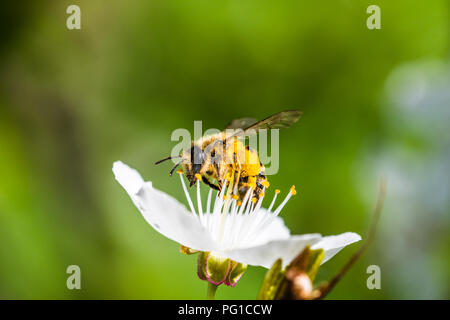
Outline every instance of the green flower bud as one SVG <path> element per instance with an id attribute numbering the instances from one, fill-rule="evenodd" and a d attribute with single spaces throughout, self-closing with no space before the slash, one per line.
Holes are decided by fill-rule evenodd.
<path id="1" fill-rule="evenodd" d="M 201 252 L 198 257 L 197 273 L 200 279 L 208 282 L 217 286 L 223 283 L 229 286 L 234 287 L 243 274 L 247 270 L 247 265 L 242 264 L 227 258 L 221 256 L 213 252 Z"/>
<path id="2" fill-rule="evenodd" d="M 244 264 L 236 262 L 237 261 L 230 260 L 231 262 L 231 270 L 228 275 L 227 279 L 224 283 L 228 286 L 234 287 L 245 272 L 247 269 L 247 264 Z"/>
<path id="3" fill-rule="evenodd" d="M 278 258 L 275 262 L 265 275 L 262 285 L 258 294 L 257 299 L 262 300 L 275 300 L 278 293 L 282 291 L 282 287 L 285 281 L 285 270 L 282 269 L 282 260 Z"/>

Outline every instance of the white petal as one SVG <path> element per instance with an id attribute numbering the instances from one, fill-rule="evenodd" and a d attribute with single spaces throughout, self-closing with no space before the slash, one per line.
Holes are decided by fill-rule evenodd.
<path id="1" fill-rule="evenodd" d="M 158 190 L 153 187 L 151 182 L 143 182 L 143 180 L 137 171 L 120 162 L 116 162 L 113 167 L 113 171 L 118 182 L 122 185 L 129 195 L 148 223 L 156 230 L 166 237 L 192 249 L 204 251 L 212 251 L 217 249 L 217 245 L 212 239 L 207 231 L 200 223 L 197 217 L 191 213 L 179 202 L 165 193 Z"/>
<path id="2" fill-rule="evenodd" d="M 268 220 L 266 225 L 260 230 L 257 230 L 257 234 L 253 241 L 251 241 L 251 245 L 254 246 L 261 245 L 273 240 L 282 240 L 290 238 L 290 231 L 286 226 L 283 220 L 280 216 L 275 216 L 277 217 L 272 217 Z M 262 211 L 266 214 L 266 209 L 262 208 L 259 210 Z M 245 245 L 241 246 L 245 248 Z"/>
<path id="3" fill-rule="evenodd" d="M 262 245 L 248 248 L 231 250 L 219 253 L 222 255 L 239 262 L 251 265 L 260 266 L 270 268 L 275 261 L 279 258 L 282 258 L 284 266 L 290 263 L 307 244 L 313 245 L 321 240 L 321 234 L 306 234 L 304 235 L 296 235 L 284 240 L 274 240 Z"/>
<path id="4" fill-rule="evenodd" d="M 144 183 L 144 181 L 141 176 L 136 170 L 131 168 L 122 162 L 117 160 L 113 165 L 113 169 L 112 169 L 116 179 L 119 183 L 127 192 L 131 196 L 136 194 L 140 189 Z"/>
<path id="5" fill-rule="evenodd" d="M 342 234 L 338 235 L 324 237 L 317 243 L 310 248 L 315 249 L 322 248 L 325 252 L 325 256 L 322 262 L 322 264 L 326 262 L 346 246 L 350 244 L 361 240 L 361 236 L 355 233 L 347 232 Z"/>

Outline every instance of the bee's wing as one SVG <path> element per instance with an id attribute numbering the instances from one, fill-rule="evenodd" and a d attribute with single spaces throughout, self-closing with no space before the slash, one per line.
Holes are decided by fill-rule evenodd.
<path id="1" fill-rule="evenodd" d="M 286 110 L 288 111 L 283 111 L 246 127 L 242 130 L 240 130 L 227 138 L 227 140 L 233 137 L 240 137 L 240 136 L 256 134 L 259 130 L 266 129 L 282 129 L 289 128 L 293 124 L 298 121 L 302 113 L 301 111 L 297 110 Z"/>
<path id="2" fill-rule="evenodd" d="M 248 118 L 243 118 L 235 119 L 230 122 L 225 129 L 243 129 L 248 127 L 256 123 L 257 121 L 256 119 L 246 117 Z"/>

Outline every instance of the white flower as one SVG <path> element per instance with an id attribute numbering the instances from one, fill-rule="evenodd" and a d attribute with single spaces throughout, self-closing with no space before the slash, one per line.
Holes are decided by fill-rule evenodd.
<path id="1" fill-rule="evenodd" d="M 206 252 L 212 252 L 216 255 L 231 259 L 240 263 L 270 268 L 278 258 L 282 258 L 284 266 L 289 264 L 308 243 L 313 250 L 321 248 L 326 252 L 322 263 L 328 260 L 346 246 L 362 239 L 357 233 L 348 232 L 334 236 L 323 237 L 319 234 L 291 235 L 289 230 L 279 216 L 281 210 L 295 191 L 291 188 L 285 199 L 277 208 L 273 210 L 278 191 L 275 195 L 268 209 L 261 208 L 263 196 L 256 203 L 249 200 L 250 190 L 243 200 L 241 206 L 237 205 L 237 200 L 229 197 L 224 200 L 225 187 L 216 196 L 212 204 L 212 190 L 210 189 L 205 207 L 201 200 L 200 191 L 200 182 L 197 180 L 197 208 L 192 202 L 181 174 L 181 181 L 191 211 L 175 199 L 165 193 L 154 188 L 151 182 L 145 182 L 137 171 L 118 161 L 113 164 L 113 171 L 116 179 L 127 192 L 136 206 L 150 225 L 164 236 L 179 243 L 184 246 L 196 250 Z"/>

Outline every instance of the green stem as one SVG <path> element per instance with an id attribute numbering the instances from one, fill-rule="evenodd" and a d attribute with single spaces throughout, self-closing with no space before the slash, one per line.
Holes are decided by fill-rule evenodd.
<path id="1" fill-rule="evenodd" d="M 207 299 L 210 300 L 214 300 L 215 298 L 215 294 L 218 287 L 217 285 L 212 284 L 208 282 L 207 293 Z"/>

